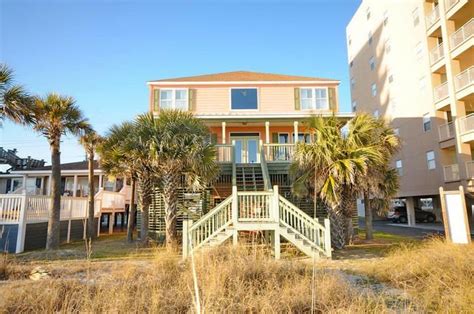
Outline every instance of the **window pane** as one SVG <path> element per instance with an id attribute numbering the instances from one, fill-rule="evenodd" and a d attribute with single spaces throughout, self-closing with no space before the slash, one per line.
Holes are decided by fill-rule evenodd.
<path id="1" fill-rule="evenodd" d="M 328 107 L 328 103 L 327 99 L 317 99 L 316 102 L 316 109 L 327 109 Z"/>
<path id="2" fill-rule="evenodd" d="M 186 100 L 187 98 L 187 90 L 176 90 L 176 100 Z"/>
<path id="3" fill-rule="evenodd" d="M 312 109 L 312 99 L 301 99 L 301 105 L 302 109 Z"/>
<path id="4" fill-rule="evenodd" d="M 326 89 L 315 89 L 316 98 L 325 98 L 327 97 L 327 93 Z"/>
<path id="5" fill-rule="evenodd" d="M 279 143 L 288 143 L 288 134 L 286 133 L 281 133 L 283 134 L 279 134 Z"/>
<path id="6" fill-rule="evenodd" d="M 187 100 L 176 100 L 175 103 L 175 109 L 183 110 L 187 110 L 188 109 Z"/>
<path id="7" fill-rule="evenodd" d="M 172 90 L 161 90 L 160 93 L 160 99 L 165 100 L 171 100 L 172 98 Z"/>
<path id="8" fill-rule="evenodd" d="M 257 89 L 231 89 L 231 107 L 233 110 L 240 109 L 258 109 Z"/>
<path id="9" fill-rule="evenodd" d="M 300 90 L 301 96 L 302 99 L 312 98 L 312 89 L 302 89 Z"/>
<path id="10" fill-rule="evenodd" d="M 161 100 L 160 103 L 160 108 L 163 109 L 172 109 L 172 100 Z"/>

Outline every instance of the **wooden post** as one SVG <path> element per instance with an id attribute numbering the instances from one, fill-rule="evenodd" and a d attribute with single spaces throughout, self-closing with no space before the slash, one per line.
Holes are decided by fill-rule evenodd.
<path id="1" fill-rule="evenodd" d="M 69 205 L 69 213 L 68 222 L 67 239 L 67 243 L 70 243 L 71 224 L 72 210 L 72 205 L 73 199 L 69 199 L 68 201 Z"/>
<path id="2" fill-rule="evenodd" d="M 280 233 L 279 226 L 276 226 L 274 230 L 274 234 L 272 238 L 272 242 L 274 249 L 274 255 L 275 259 L 280 259 L 281 251 L 280 237 Z"/>
<path id="3" fill-rule="evenodd" d="M 102 187 L 103 183 L 103 175 L 101 174 L 99 174 L 99 180 L 98 191 L 100 191 Z"/>
<path id="4" fill-rule="evenodd" d="M 324 237 L 325 235 L 325 244 L 326 256 L 330 258 L 332 257 L 331 240 L 331 239 L 330 220 L 327 218 L 324 219 L 325 232 Z"/>
<path id="5" fill-rule="evenodd" d="M 461 185 L 460 184 L 459 189 L 461 196 L 463 209 L 466 232 L 468 243 L 469 245 L 471 242 L 471 237 L 469 220 L 467 214 L 467 209 L 465 199 L 464 187 Z"/>
<path id="6" fill-rule="evenodd" d="M 100 212 L 99 214 L 98 219 L 98 224 L 97 229 L 98 227 L 97 232 L 97 237 L 101 236 L 100 235 L 101 221 L 102 216 Z"/>
<path id="7" fill-rule="evenodd" d="M 73 188 L 73 195 L 71 196 L 76 197 L 77 195 L 77 190 L 78 180 L 78 176 L 76 175 L 74 175 Z"/>
<path id="8" fill-rule="evenodd" d="M 113 229 L 115 221 L 115 212 L 114 210 L 110 213 L 109 220 L 109 234 L 112 234 L 113 233 Z"/>
<path id="9" fill-rule="evenodd" d="M 226 144 L 226 122 L 223 121 L 221 125 L 223 126 L 221 126 L 222 136 L 222 144 Z"/>
<path id="10" fill-rule="evenodd" d="M 24 245 L 26 232 L 27 218 L 27 209 L 26 205 L 27 201 L 26 189 L 25 189 L 22 194 L 23 194 L 21 198 L 21 204 L 19 216 L 18 227 L 18 232 L 17 237 L 16 248 L 15 253 L 20 253 L 24 251 Z"/>
<path id="11" fill-rule="evenodd" d="M 182 246 L 183 252 L 182 250 L 183 259 L 186 259 L 192 248 L 191 246 L 190 248 L 189 230 L 193 223 L 192 219 L 188 218 L 183 219 Z"/>
<path id="12" fill-rule="evenodd" d="M 294 121 L 294 144 L 297 144 L 298 140 L 298 121 Z"/>
<path id="13" fill-rule="evenodd" d="M 279 227 L 280 216 L 279 213 L 279 190 L 278 185 L 274 185 L 273 188 L 273 199 L 272 203 L 273 207 L 272 214 L 273 222 L 274 220 L 277 224 L 277 227 Z"/>
<path id="14" fill-rule="evenodd" d="M 232 214 L 233 228 L 234 226 L 233 237 L 233 245 L 237 245 L 238 243 L 238 232 L 237 228 L 238 222 L 238 201 L 237 186 L 233 184 L 232 189 Z"/>
<path id="15" fill-rule="evenodd" d="M 49 174 L 48 179 L 47 194 L 48 196 L 51 195 L 52 183 L 52 175 L 50 175 Z"/>
<path id="16" fill-rule="evenodd" d="M 265 123 L 265 143 L 268 144 L 270 143 L 270 123 L 271 122 L 267 121 Z M 265 155 L 266 153 L 266 158 L 270 158 L 267 156 L 270 156 L 270 146 L 267 145 Z"/>

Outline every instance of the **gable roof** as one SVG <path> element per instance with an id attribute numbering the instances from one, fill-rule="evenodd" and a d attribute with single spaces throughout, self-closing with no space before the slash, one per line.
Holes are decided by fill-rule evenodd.
<path id="1" fill-rule="evenodd" d="M 310 82 L 331 82 L 338 83 L 338 80 L 324 78 L 300 76 L 266 73 L 246 71 L 234 71 L 232 72 L 227 72 L 194 76 L 174 78 L 164 79 L 149 81 L 149 83 L 170 82 L 245 82 L 287 82 L 291 81 Z"/>
<path id="2" fill-rule="evenodd" d="M 81 162 L 62 163 L 61 166 L 61 170 L 87 170 L 88 168 L 88 161 L 79 161 Z M 30 169 L 33 171 L 40 171 L 51 170 L 52 166 L 50 164 L 49 166 L 39 167 L 40 168 Z M 99 163 L 96 159 L 94 162 L 94 169 L 100 169 Z"/>

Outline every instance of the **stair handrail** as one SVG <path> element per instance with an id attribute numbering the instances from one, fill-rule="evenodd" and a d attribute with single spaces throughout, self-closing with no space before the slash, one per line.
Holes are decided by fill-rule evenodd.
<path id="1" fill-rule="evenodd" d="M 203 245 L 209 241 L 214 236 L 225 229 L 225 228 L 231 224 L 232 220 L 232 212 L 231 208 L 234 195 L 231 195 L 220 203 L 209 212 L 203 216 L 197 221 L 194 223 L 187 229 L 187 233 L 189 240 L 192 244 L 193 250 L 199 249 Z M 217 215 L 222 214 L 220 218 Z"/>
<path id="2" fill-rule="evenodd" d="M 262 139 L 261 141 L 260 139 L 260 166 L 261 166 L 264 183 L 264 189 L 267 191 L 271 191 L 272 188 L 271 181 L 269 174 L 268 167 L 265 156 L 265 150 Z"/>
<path id="3" fill-rule="evenodd" d="M 329 220 L 325 218 L 325 225 L 320 224 L 317 220 L 311 217 L 281 195 L 279 195 L 279 201 L 280 223 L 288 227 L 297 232 L 300 237 L 309 242 L 318 250 L 330 258 L 331 255 L 331 250 L 330 233 Z M 282 202 L 291 213 L 298 221 L 295 222 L 296 226 L 289 221 L 288 220 L 282 209 Z"/>
<path id="4" fill-rule="evenodd" d="M 232 166 L 232 186 L 236 186 L 237 185 L 236 172 L 236 166 L 235 149 L 235 140 L 232 140 L 231 156 Z"/>

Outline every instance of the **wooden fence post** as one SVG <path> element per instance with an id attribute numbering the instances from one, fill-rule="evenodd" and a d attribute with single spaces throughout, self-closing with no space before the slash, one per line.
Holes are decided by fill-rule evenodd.
<path id="1" fill-rule="evenodd" d="M 70 243 L 71 224 L 72 208 L 72 199 L 67 200 L 69 201 L 69 213 L 68 222 L 67 239 L 67 243 Z"/>
<path id="2" fill-rule="evenodd" d="M 325 244 L 326 256 L 330 258 L 332 257 L 331 240 L 331 239 L 330 220 L 327 218 L 324 219 L 325 233 Z"/>
<path id="3" fill-rule="evenodd" d="M 27 218 L 27 199 L 26 190 L 24 190 L 21 199 L 20 211 L 19 214 L 17 236 L 16 249 L 15 253 L 20 253 L 24 251 L 24 245 L 26 232 Z"/>
<path id="4" fill-rule="evenodd" d="M 274 185 L 273 188 L 273 194 L 272 201 L 273 205 L 272 212 L 273 218 L 272 216 L 274 222 L 277 222 L 278 226 L 279 226 L 280 217 L 279 212 L 279 190 L 278 185 Z"/>
<path id="5" fill-rule="evenodd" d="M 231 207 L 232 211 L 232 218 L 234 230 L 233 231 L 233 245 L 237 245 L 238 241 L 238 232 L 237 228 L 238 222 L 238 201 L 237 186 L 233 184 L 232 189 L 232 203 Z"/>
<path id="6" fill-rule="evenodd" d="M 190 245 L 189 232 L 189 228 L 193 225 L 193 220 L 187 217 L 183 219 L 182 241 L 182 250 L 183 259 L 186 259 L 192 248 Z"/>

